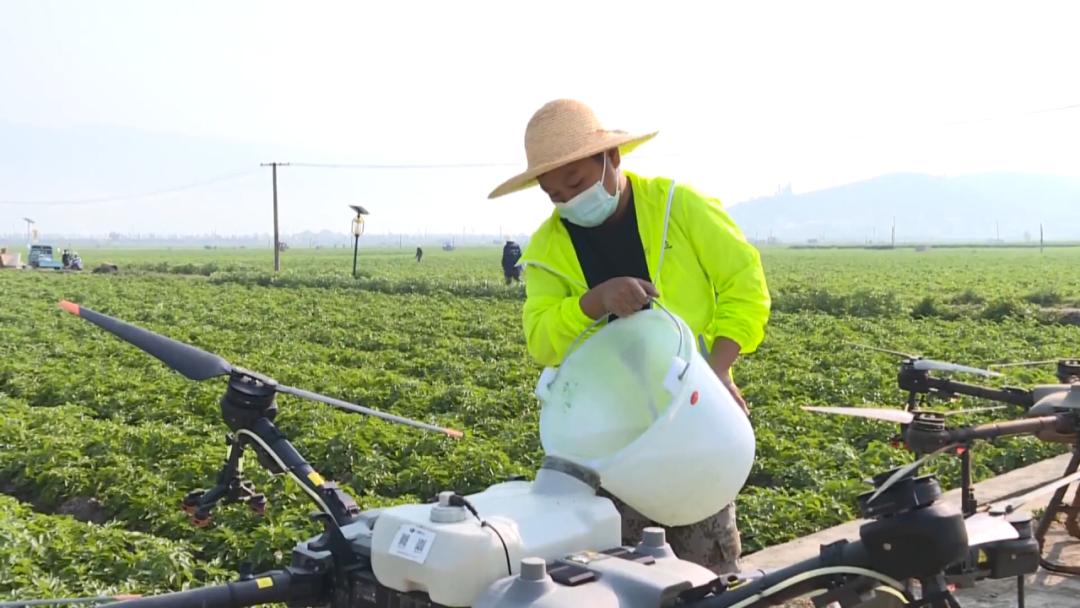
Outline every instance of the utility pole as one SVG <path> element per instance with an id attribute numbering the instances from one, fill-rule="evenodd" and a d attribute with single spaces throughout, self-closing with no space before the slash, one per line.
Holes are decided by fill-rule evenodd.
<path id="1" fill-rule="evenodd" d="M 895 216 L 893 219 L 891 230 L 891 248 L 895 249 L 895 243 L 896 229 Z"/>
<path id="2" fill-rule="evenodd" d="M 1044 239 L 1043 224 L 1040 223 L 1040 251 L 1041 255 L 1043 253 L 1044 245 Z"/>
<path id="3" fill-rule="evenodd" d="M 29 218 L 25 217 L 23 219 L 27 224 L 27 237 L 28 249 L 32 244 L 32 234 L 31 225 L 36 223 L 35 221 Z"/>
<path id="4" fill-rule="evenodd" d="M 271 166 L 272 170 L 273 198 L 274 246 L 274 272 L 280 272 L 280 251 L 279 232 L 278 209 L 277 180 L 277 170 L 278 166 L 289 166 L 288 162 L 272 162 L 268 163 L 261 163 L 260 166 Z"/>
<path id="5" fill-rule="evenodd" d="M 996 220 L 995 224 L 996 228 L 996 240 L 999 244 L 1001 242 L 1000 235 L 1000 222 Z"/>

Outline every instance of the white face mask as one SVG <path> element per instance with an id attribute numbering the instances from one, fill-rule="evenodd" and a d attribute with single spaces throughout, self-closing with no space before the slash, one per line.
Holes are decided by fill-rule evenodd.
<path id="1" fill-rule="evenodd" d="M 617 206 L 619 198 L 619 171 L 615 168 L 616 186 L 615 194 L 609 193 L 604 186 L 604 179 L 608 162 L 607 153 L 604 153 L 604 169 L 600 180 L 564 203 L 555 203 L 560 216 L 567 221 L 582 227 L 595 227 L 607 220 L 614 212 Z"/>

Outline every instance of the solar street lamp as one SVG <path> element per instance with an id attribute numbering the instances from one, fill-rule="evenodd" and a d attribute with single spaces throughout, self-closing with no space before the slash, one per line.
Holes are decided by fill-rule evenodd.
<path id="1" fill-rule="evenodd" d="M 349 205 L 349 207 L 355 211 L 356 215 L 352 221 L 352 233 L 354 236 L 354 253 L 352 274 L 355 279 L 357 272 L 358 240 L 363 233 L 365 224 L 363 216 L 370 213 L 364 207 L 357 205 Z"/>

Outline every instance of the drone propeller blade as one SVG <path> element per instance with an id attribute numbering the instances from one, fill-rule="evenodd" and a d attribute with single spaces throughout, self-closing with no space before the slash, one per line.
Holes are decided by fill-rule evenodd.
<path id="1" fill-rule="evenodd" d="M 846 342 L 847 345 L 893 355 L 904 358 L 913 359 L 917 359 L 919 355 L 914 355 L 907 353 L 864 344 L 850 342 Z"/>
<path id="2" fill-rule="evenodd" d="M 833 414 L 865 418 L 901 424 L 909 424 L 914 420 L 914 415 L 910 412 L 901 410 L 882 408 L 836 407 L 805 406 L 801 408 L 806 411 L 828 414 Z"/>
<path id="3" fill-rule="evenodd" d="M 988 368 L 994 369 L 995 368 L 1029 367 L 1052 364 L 1057 363 L 1057 360 L 1044 360 L 1042 361 L 1030 361 L 994 364 L 989 365 Z"/>
<path id="4" fill-rule="evenodd" d="M 401 424 L 444 434 L 452 438 L 458 439 L 463 437 L 463 433 L 457 430 L 438 426 L 383 412 L 305 390 L 278 384 L 277 392 L 289 394 L 334 406 L 340 409 L 371 416 Z"/>
<path id="5" fill-rule="evenodd" d="M 937 371 L 959 373 L 966 373 L 988 377 L 1001 377 L 1001 373 L 979 368 L 928 359 L 916 359 L 913 364 L 914 369 L 922 371 Z"/>
<path id="6" fill-rule="evenodd" d="M 872 502 L 879 496 L 900 481 L 909 475 L 927 461 L 937 455 L 956 448 L 958 444 L 951 444 L 942 447 L 895 471 L 881 486 L 876 489 L 867 502 Z"/>
<path id="7" fill-rule="evenodd" d="M 947 411 L 941 413 L 946 416 L 966 415 L 1006 409 L 1007 406 L 1000 405 L 998 406 L 991 406 Z"/>
<path id="8" fill-rule="evenodd" d="M 971 547 L 990 543 L 1019 538 L 1019 534 L 1015 527 L 1005 520 L 1004 516 L 983 512 L 970 516 L 965 521 L 965 527 L 967 531 L 968 543 Z"/>
<path id="9" fill-rule="evenodd" d="M 922 358 L 921 356 L 859 343 L 845 342 L 851 346 L 876 351 L 912 360 L 914 369 L 922 371 L 937 371 L 974 374 L 989 377 L 1001 376 L 1002 374 L 988 370 L 945 362 Z"/>
<path id="10" fill-rule="evenodd" d="M 167 366 L 192 380 L 203 380 L 230 373 L 234 369 L 224 358 L 187 344 L 172 339 L 67 301 L 61 301 L 59 305 L 61 309 L 83 318 L 108 331 L 164 362 Z M 440 433 L 456 438 L 462 437 L 463 433 L 453 429 L 440 427 L 367 408 L 305 390 L 277 384 L 276 391 L 329 404 L 342 409 L 377 417 L 390 421 Z"/>
<path id="11" fill-rule="evenodd" d="M 992 513 L 997 513 L 1010 514 L 1018 510 L 1030 501 L 1063 487 L 1071 484 L 1080 480 L 1080 472 L 1077 472 L 1049 483 L 1020 496 L 1000 501 L 990 505 L 989 510 Z"/>
<path id="12" fill-rule="evenodd" d="M 233 368 L 224 358 L 208 352 L 81 306 L 75 303 L 64 300 L 59 302 L 59 306 L 62 310 L 83 318 L 135 346 L 160 360 L 172 369 L 192 380 L 200 381 L 230 373 Z"/>

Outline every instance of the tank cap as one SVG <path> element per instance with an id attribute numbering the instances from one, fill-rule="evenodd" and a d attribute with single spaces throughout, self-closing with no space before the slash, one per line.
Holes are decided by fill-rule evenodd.
<path id="1" fill-rule="evenodd" d="M 444 491 L 439 493 L 437 504 L 432 505 L 430 516 L 431 521 L 437 523 L 455 523 L 463 521 L 467 518 L 466 510 L 460 506 L 454 506 L 450 505 L 450 498 L 455 493 L 451 491 Z"/>
<path id="2" fill-rule="evenodd" d="M 660 527 L 646 527 L 643 531 L 642 542 L 645 547 L 656 548 L 662 548 L 666 543 L 666 536 L 665 529 Z"/>
<path id="3" fill-rule="evenodd" d="M 536 557 L 526 557 L 521 560 L 520 567 L 520 578 L 525 581 L 536 582 L 547 579 L 546 564 L 544 559 Z"/>

